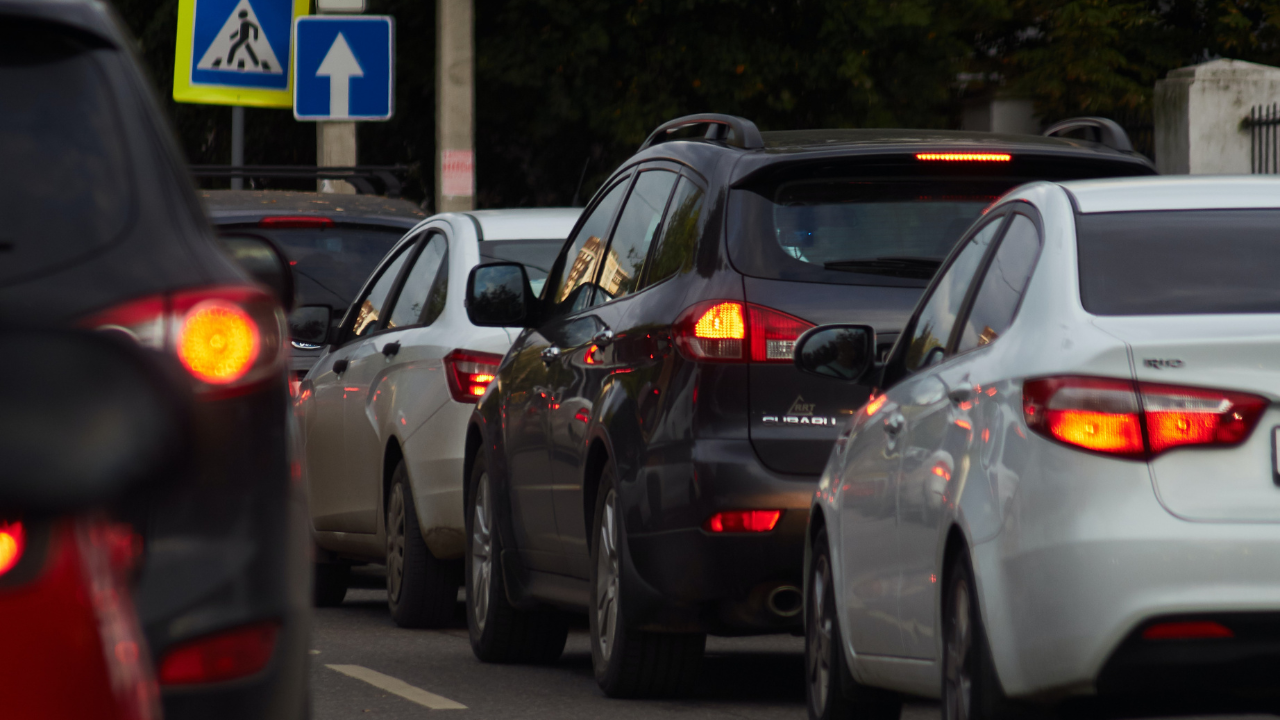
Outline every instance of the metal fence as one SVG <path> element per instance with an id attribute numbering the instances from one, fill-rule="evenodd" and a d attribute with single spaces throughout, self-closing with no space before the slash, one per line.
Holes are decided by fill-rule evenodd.
<path id="1" fill-rule="evenodd" d="M 1251 173 L 1256 174 L 1280 174 L 1280 145 L 1277 141 L 1277 127 L 1280 127 L 1280 104 L 1273 103 L 1269 105 L 1257 105 L 1252 107 L 1249 116 L 1241 124 L 1250 130 L 1251 138 Z"/>

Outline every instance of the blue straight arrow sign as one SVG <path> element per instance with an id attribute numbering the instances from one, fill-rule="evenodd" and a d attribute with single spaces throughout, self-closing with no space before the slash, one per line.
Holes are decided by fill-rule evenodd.
<path id="1" fill-rule="evenodd" d="M 298 120 L 387 120 L 392 116 L 394 83 L 393 27 L 392 18 L 384 16 L 308 16 L 298 18 L 295 24 L 295 83 L 294 114 Z"/>

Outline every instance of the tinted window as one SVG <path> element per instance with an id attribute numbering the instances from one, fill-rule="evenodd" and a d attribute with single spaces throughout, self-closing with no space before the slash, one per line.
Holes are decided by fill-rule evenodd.
<path id="1" fill-rule="evenodd" d="M 1031 276 L 1041 246 L 1039 234 L 1035 225 L 1028 217 L 1019 214 L 1014 216 L 994 255 L 980 286 L 966 322 L 962 328 L 956 351 L 961 352 L 988 344 L 1007 331 L 1011 324 Z"/>
<path id="2" fill-rule="evenodd" d="M 337 225 L 333 228 L 264 230 L 253 227 L 249 233 L 262 235 L 276 242 L 292 264 L 296 280 L 298 305 L 326 304 L 339 309 L 349 306 L 379 262 L 405 233 L 398 230 L 379 230 L 367 227 Z M 229 226 L 223 231 L 234 232 Z"/>
<path id="3" fill-rule="evenodd" d="M 534 293 L 540 295 L 551 265 L 555 262 L 557 254 L 564 245 L 564 240 L 503 240 L 501 241 L 485 241 L 480 244 L 481 262 L 500 261 L 513 261 L 522 263 L 525 267 Z"/>
<path id="4" fill-rule="evenodd" d="M 393 288 L 401 269 L 410 253 L 402 249 L 397 257 L 385 267 L 371 289 L 366 295 L 358 308 L 352 330 L 352 336 L 362 336 L 374 331 L 378 328 L 380 315 L 390 292 Z"/>
<path id="5" fill-rule="evenodd" d="M 128 169 L 128 153 L 108 79 L 98 61 L 113 55 L 112 51 L 89 49 L 45 26 L 5 18 L 0 26 L 0 179 L 0 282 L 14 281 L 110 244 L 122 233 L 130 217 L 132 202 Z"/>
<path id="6" fill-rule="evenodd" d="M 447 266 L 445 262 L 447 251 L 447 243 L 444 237 L 438 234 L 432 234 L 426 239 L 425 244 L 406 277 L 405 282 L 388 320 L 387 327 L 402 327 L 419 324 L 428 324 L 435 319 L 443 308 L 443 293 L 437 290 L 437 286 L 447 285 Z"/>
<path id="7" fill-rule="evenodd" d="M 621 297 L 634 291 L 637 287 L 650 245 L 660 225 L 667 202 L 678 175 L 668 171 L 648 171 L 640 174 L 621 214 L 601 270 L 599 288 L 607 298 Z"/>
<path id="8" fill-rule="evenodd" d="M 672 199 L 658 244 L 653 254 L 647 276 L 646 284 L 653 284 L 681 272 L 687 272 L 693 268 L 696 246 L 702 231 L 701 217 L 704 195 L 703 190 L 687 178 L 682 178 Z"/>
<path id="9" fill-rule="evenodd" d="M 600 202 L 571 241 L 566 253 L 558 260 L 559 279 L 551 289 L 552 315 L 573 312 L 592 305 L 592 288 L 588 284 L 594 281 L 610 224 L 628 183 L 624 180 L 613 187 Z"/>
<path id="10" fill-rule="evenodd" d="M 1142 212 L 1077 215 L 1077 226 L 1081 301 L 1086 310 L 1097 315 L 1159 315 L 1225 313 L 1280 313 L 1280 210 L 1217 210 L 1213 211 Z"/>
<path id="11" fill-rule="evenodd" d="M 905 352 L 905 369 L 909 372 L 940 362 L 945 356 L 945 349 L 957 316 L 961 309 L 966 293 L 986 251 L 1002 223 L 1002 219 L 996 219 L 977 232 L 960 251 L 953 262 L 941 277 L 925 304 L 915 324 Z"/>

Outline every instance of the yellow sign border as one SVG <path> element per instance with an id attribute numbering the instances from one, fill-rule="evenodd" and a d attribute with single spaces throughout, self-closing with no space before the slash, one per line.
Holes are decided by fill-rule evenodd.
<path id="1" fill-rule="evenodd" d="M 174 71 L 173 98 L 177 102 L 272 108 L 293 108 L 294 69 L 292 59 L 293 29 L 296 18 L 310 14 L 311 0 L 293 0 L 293 17 L 290 23 L 289 75 L 287 88 L 282 90 L 198 84 L 191 84 L 191 62 L 193 53 L 194 8 L 195 0 L 180 0 L 178 11 L 178 24 Z"/>

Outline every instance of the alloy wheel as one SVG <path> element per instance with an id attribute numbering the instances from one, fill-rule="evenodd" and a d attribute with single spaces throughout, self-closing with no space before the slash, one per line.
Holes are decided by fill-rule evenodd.
<path id="1" fill-rule="evenodd" d="M 960 576 L 954 585 L 949 626 L 947 630 L 945 655 L 944 708 L 946 720 L 968 720 L 971 712 L 972 694 L 972 684 L 970 656 L 972 649 L 972 635 L 970 601 L 967 578 Z"/>
<path id="2" fill-rule="evenodd" d="M 393 602 L 398 601 L 403 582 L 405 545 L 405 505 L 402 485 L 398 483 L 393 487 L 389 504 L 387 531 L 387 557 L 386 561 L 387 571 L 388 592 Z"/>
<path id="3" fill-rule="evenodd" d="M 488 612 L 490 587 L 493 569 L 491 509 L 490 495 L 488 489 L 489 477 L 487 472 L 483 472 L 478 479 L 474 508 L 471 549 L 472 558 L 471 569 L 472 576 L 471 601 L 477 630 L 483 631 Z"/>
<path id="4" fill-rule="evenodd" d="M 596 604 L 598 639 L 602 661 L 607 663 L 616 641 L 618 616 L 619 586 L 618 532 L 616 516 L 616 493 L 611 489 L 605 499 L 600 526 L 599 548 L 597 553 L 596 594 Z"/>
<path id="5" fill-rule="evenodd" d="M 807 629 L 806 660 L 812 710 L 818 718 L 824 714 L 829 698 L 831 678 L 831 657 L 833 622 L 831 604 L 827 602 L 826 595 L 830 580 L 830 566 L 826 555 L 820 555 L 815 565 L 811 589 L 812 607 Z"/>

